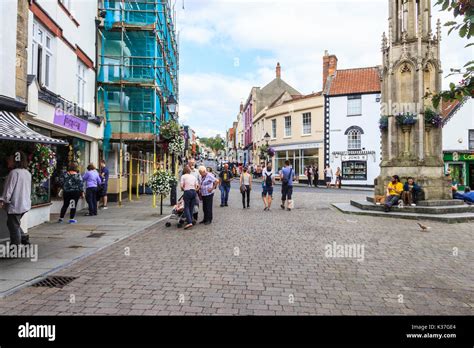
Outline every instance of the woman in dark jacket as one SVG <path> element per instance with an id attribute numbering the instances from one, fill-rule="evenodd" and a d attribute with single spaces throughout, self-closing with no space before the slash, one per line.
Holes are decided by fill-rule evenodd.
<path id="1" fill-rule="evenodd" d="M 68 208 L 70 208 L 70 216 L 69 223 L 72 224 L 77 223 L 77 220 L 75 220 L 76 209 L 79 198 L 83 197 L 84 195 L 83 181 L 82 177 L 78 172 L 77 163 L 72 163 L 68 166 L 68 170 L 61 179 L 61 183 L 63 192 L 63 204 L 58 222 L 62 223 Z"/>
<path id="2" fill-rule="evenodd" d="M 402 194 L 402 199 L 405 205 L 413 205 L 413 206 L 417 204 L 420 198 L 421 188 L 418 184 L 416 184 L 413 178 L 409 177 L 404 185 L 404 190 Z"/>

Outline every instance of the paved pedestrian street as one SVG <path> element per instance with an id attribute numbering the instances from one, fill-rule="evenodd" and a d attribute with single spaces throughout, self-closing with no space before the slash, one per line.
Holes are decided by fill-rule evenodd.
<path id="1" fill-rule="evenodd" d="M 431 230 L 422 233 L 416 221 L 345 215 L 330 207 L 330 203 L 362 199 L 371 192 L 296 188 L 294 211 L 281 211 L 278 199 L 270 212 L 264 212 L 260 196 L 261 188 L 256 185 L 252 194 L 251 209 L 242 210 L 240 194 L 235 183 L 230 196 L 230 207 L 220 208 L 218 197 L 214 199 L 214 223 L 209 226 L 199 225 L 188 231 L 164 226 L 164 222 L 145 232 L 136 234 L 96 253 L 55 274 L 78 277 L 62 289 L 29 287 L 0 300 L 0 314 L 27 315 L 268 315 L 408 315 L 415 314 L 438 315 L 474 314 L 474 226 L 468 223 L 451 225 L 433 222 L 427 223 Z M 274 198 L 279 198 L 278 187 Z"/>

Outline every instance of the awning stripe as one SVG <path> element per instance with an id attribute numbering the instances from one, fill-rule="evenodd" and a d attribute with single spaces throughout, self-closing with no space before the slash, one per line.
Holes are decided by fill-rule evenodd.
<path id="1" fill-rule="evenodd" d="M 28 127 L 18 119 L 15 115 L 10 112 L 6 111 L 0 111 L 0 140 L 14 140 L 30 142 L 34 142 L 46 144 L 68 145 L 68 142 L 58 139 L 51 138 L 41 134 L 33 130 Z"/>

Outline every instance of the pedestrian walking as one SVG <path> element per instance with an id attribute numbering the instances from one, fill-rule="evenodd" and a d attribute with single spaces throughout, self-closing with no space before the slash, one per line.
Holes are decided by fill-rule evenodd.
<path id="1" fill-rule="evenodd" d="M 85 216 L 97 216 L 97 201 L 98 187 L 102 184 L 102 180 L 94 165 L 92 163 L 87 166 L 87 172 L 83 175 L 83 179 L 86 185 L 86 199 L 88 206 L 89 211 Z"/>
<path id="2" fill-rule="evenodd" d="M 284 211 L 285 207 L 285 204 L 287 204 L 286 207 L 287 211 L 291 211 L 293 207 L 293 203 L 292 196 L 293 190 L 294 170 L 290 166 L 290 160 L 285 161 L 285 166 L 280 172 L 280 179 L 282 183 L 282 188 L 281 192 L 282 194 L 282 202 L 281 207 Z"/>
<path id="3" fill-rule="evenodd" d="M 108 205 L 108 198 L 107 194 L 108 188 L 109 174 L 109 170 L 106 165 L 106 163 L 104 159 L 103 158 L 100 162 L 100 173 L 102 181 L 99 192 L 99 196 L 102 200 L 102 209 L 107 210 L 108 208 L 107 203 Z"/>
<path id="4" fill-rule="evenodd" d="M 310 164 L 306 169 L 306 174 L 308 181 L 308 186 L 311 187 L 312 187 L 312 174 L 313 174 L 312 170 L 312 166 Z"/>
<path id="5" fill-rule="evenodd" d="M 318 186 L 319 176 L 319 171 L 318 167 L 317 167 L 313 165 L 313 175 L 314 185 L 317 189 Z"/>
<path id="6" fill-rule="evenodd" d="M 77 223 L 75 216 L 79 199 L 79 198 L 84 197 L 84 183 L 82 178 L 78 170 L 78 165 L 75 163 L 70 163 L 67 172 L 60 178 L 60 182 L 62 193 L 63 201 L 63 205 L 60 212 L 60 217 L 57 223 L 62 223 L 68 208 L 70 209 L 70 216 L 69 223 L 73 224 Z"/>
<path id="7" fill-rule="evenodd" d="M 336 173 L 335 174 L 336 178 L 336 182 L 335 184 L 336 188 L 341 189 L 342 187 L 342 173 L 340 167 L 337 167 Z"/>
<path id="8" fill-rule="evenodd" d="M 199 172 L 201 176 L 200 192 L 200 196 L 203 203 L 203 211 L 204 217 L 200 224 L 208 225 L 212 223 L 213 217 L 213 199 L 215 190 L 219 184 L 219 180 L 210 172 L 203 166 L 199 167 Z"/>
<path id="9" fill-rule="evenodd" d="M 328 189 L 331 187 L 331 183 L 333 179 L 333 171 L 329 165 L 327 165 L 324 171 L 325 175 L 325 179 L 326 185 Z"/>
<path id="10" fill-rule="evenodd" d="M 244 166 L 242 175 L 240 177 L 240 190 L 242 195 L 242 199 L 243 209 L 250 208 L 250 195 L 252 183 L 252 178 L 248 171 L 247 167 L 245 167 Z"/>
<path id="11" fill-rule="evenodd" d="M 196 160 L 192 157 L 189 161 L 190 170 L 191 170 L 190 174 L 194 176 L 198 182 L 199 183 L 200 183 L 200 179 L 201 177 L 199 173 L 199 171 L 196 167 Z M 198 194 L 195 201 L 195 205 L 193 209 L 193 220 L 198 221 L 199 210 L 200 200 Z"/>
<path id="12" fill-rule="evenodd" d="M 232 173 L 229 169 L 228 163 L 224 164 L 223 168 L 219 175 L 220 181 L 221 201 L 221 203 L 220 207 L 226 207 L 228 206 L 228 202 L 229 194 L 231 186 L 231 181 L 233 177 Z"/>
<path id="13" fill-rule="evenodd" d="M 184 192 L 183 199 L 184 197 L 184 213 L 186 220 L 187 224 L 185 225 L 184 229 L 192 228 L 195 222 L 193 220 L 193 214 L 197 192 L 199 185 L 196 177 L 190 174 L 192 172 L 188 164 L 183 170 L 183 174 L 181 177 L 181 188 Z"/>
<path id="14" fill-rule="evenodd" d="M 28 163 L 26 155 L 22 151 L 18 151 L 14 155 L 7 158 L 7 166 L 10 170 L 5 182 L 2 196 L 0 198 L 0 208 L 5 208 L 7 213 L 7 227 L 9 231 L 11 245 L 30 244 L 28 236 L 21 227 L 21 220 L 25 213 L 31 209 L 31 191 L 32 181 L 31 174 L 28 170 Z"/>
<path id="15" fill-rule="evenodd" d="M 262 199 L 264 203 L 264 211 L 270 211 L 272 202 L 273 192 L 273 188 L 275 184 L 275 175 L 273 171 L 272 170 L 272 166 L 271 162 L 268 162 L 267 166 L 262 172 L 262 179 L 263 177 L 262 186 Z"/>

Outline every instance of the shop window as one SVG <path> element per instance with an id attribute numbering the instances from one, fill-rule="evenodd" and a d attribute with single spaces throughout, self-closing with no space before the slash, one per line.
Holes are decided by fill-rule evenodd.
<path id="1" fill-rule="evenodd" d="M 367 180 L 367 162 L 363 161 L 344 161 L 346 162 L 342 162 L 342 170 L 343 180 Z"/>
<path id="2" fill-rule="evenodd" d="M 469 150 L 474 150 L 474 130 L 469 130 Z"/>
<path id="3" fill-rule="evenodd" d="M 347 115 L 350 116 L 354 116 L 361 115 L 362 113 L 362 100 L 361 95 L 357 95 L 353 96 L 348 96 L 348 108 Z"/>
<path id="4" fill-rule="evenodd" d="M 304 113 L 302 116 L 303 129 L 302 130 L 303 135 L 310 135 L 311 133 L 311 113 Z"/>
<path id="5" fill-rule="evenodd" d="M 463 163 L 449 163 L 450 174 L 453 181 L 457 182 L 459 186 L 464 186 L 465 184 L 465 164 Z"/>

